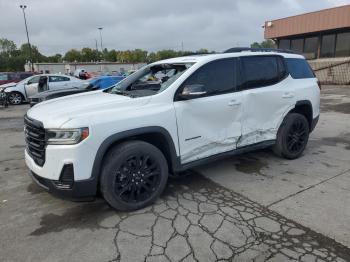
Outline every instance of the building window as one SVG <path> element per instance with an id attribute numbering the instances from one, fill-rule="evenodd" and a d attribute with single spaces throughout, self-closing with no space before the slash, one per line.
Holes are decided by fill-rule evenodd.
<path id="1" fill-rule="evenodd" d="M 283 49 L 290 49 L 290 40 L 288 39 L 281 39 L 283 40 L 279 40 L 279 43 L 278 48 Z"/>
<path id="2" fill-rule="evenodd" d="M 301 54 L 302 52 L 303 54 L 303 43 L 304 39 L 295 39 L 291 40 L 291 50 L 295 51 L 296 52 Z"/>
<path id="3" fill-rule="evenodd" d="M 318 48 L 318 41 L 319 41 L 318 37 L 308 37 L 310 38 L 305 38 L 304 51 L 303 53 L 306 59 L 313 59 L 317 58 Z"/>
<path id="4" fill-rule="evenodd" d="M 321 52 L 320 56 L 324 58 L 330 57 L 334 57 L 335 43 L 335 34 L 330 34 L 332 35 L 326 35 L 322 36 L 322 39 Z"/>
<path id="5" fill-rule="evenodd" d="M 343 33 L 337 34 L 336 47 L 335 56 L 338 57 L 343 57 L 350 56 L 350 32 L 346 32 L 348 33 Z"/>

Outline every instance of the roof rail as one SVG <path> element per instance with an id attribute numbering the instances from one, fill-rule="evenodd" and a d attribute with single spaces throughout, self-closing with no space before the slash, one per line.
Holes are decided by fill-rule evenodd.
<path id="1" fill-rule="evenodd" d="M 291 50 L 287 49 L 283 49 L 267 48 L 258 48 L 240 47 L 233 47 L 235 48 L 231 48 L 223 52 L 224 53 L 233 53 L 245 51 L 256 52 L 269 52 L 286 53 L 290 53 L 295 54 L 295 52 Z"/>

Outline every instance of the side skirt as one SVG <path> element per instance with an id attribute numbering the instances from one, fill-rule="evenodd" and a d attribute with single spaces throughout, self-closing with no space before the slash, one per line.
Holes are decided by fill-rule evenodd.
<path id="1" fill-rule="evenodd" d="M 202 165 L 215 161 L 226 158 L 232 156 L 243 154 L 249 152 L 258 150 L 266 148 L 274 145 L 276 141 L 277 140 L 269 140 L 246 146 L 235 149 L 234 150 L 218 154 L 212 156 L 197 160 L 184 164 L 179 164 L 179 169 L 175 171 L 179 172 L 196 167 Z M 179 163 L 180 162 L 180 158 L 178 158 Z"/>

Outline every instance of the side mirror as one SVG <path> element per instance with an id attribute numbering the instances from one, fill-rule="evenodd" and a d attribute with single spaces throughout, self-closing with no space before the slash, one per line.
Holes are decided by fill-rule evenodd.
<path id="1" fill-rule="evenodd" d="M 183 100 L 188 100 L 190 99 L 202 97 L 206 95 L 207 93 L 205 89 L 204 90 L 204 85 L 200 84 L 194 84 L 192 85 L 187 85 L 184 87 L 182 93 L 178 96 Z"/>

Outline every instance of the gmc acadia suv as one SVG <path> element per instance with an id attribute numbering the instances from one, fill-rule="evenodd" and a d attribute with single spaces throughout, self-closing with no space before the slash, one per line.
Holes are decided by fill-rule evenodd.
<path id="1" fill-rule="evenodd" d="M 314 129 L 319 117 L 320 91 L 317 80 L 307 62 L 302 56 L 286 52 L 272 51 L 235 51 L 227 53 L 181 57 L 157 62 L 146 66 L 112 87 L 102 91 L 96 91 L 55 99 L 41 103 L 29 110 L 25 117 L 25 135 L 27 146 L 25 152 L 25 159 L 31 175 L 37 183 L 53 193 L 75 199 L 93 198 L 99 190 L 107 202 L 117 210 L 132 210 L 141 208 L 153 202 L 164 190 L 169 174 L 175 174 L 203 163 L 226 156 L 230 156 L 257 149 L 272 147 L 279 156 L 289 159 L 300 157 L 306 146 L 310 132 Z"/>

